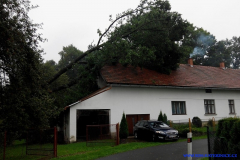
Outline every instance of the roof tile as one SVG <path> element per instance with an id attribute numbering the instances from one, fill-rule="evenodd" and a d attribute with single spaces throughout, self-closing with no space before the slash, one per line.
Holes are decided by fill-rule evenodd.
<path id="1" fill-rule="evenodd" d="M 101 70 L 101 76 L 105 79 L 107 83 L 114 84 L 122 84 L 141 85 L 164 86 L 187 87 L 219 88 L 223 88 L 240 89 L 240 70 L 234 69 L 223 69 L 219 67 L 213 67 L 207 66 L 195 65 L 191 67 L 187 64 L 180 64 L 178 69 L 176 71 L 172 71 L 170 75 L 159 73 L 155 71 L 144 68 L 136 67 L 129 66 L 125 67 L 119 64 L 114 66 L 104 66 Z"/>

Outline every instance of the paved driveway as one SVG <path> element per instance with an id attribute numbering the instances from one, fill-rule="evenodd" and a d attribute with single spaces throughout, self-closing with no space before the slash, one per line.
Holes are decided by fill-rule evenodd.
<path id="1" fill-rule="evenodd" d="M 105 157 L 98 159 L 99 160 L 187 160 L 187 158 L 183 156 L 183 154 L 187 154 L 187 142 L 178 142 L 170 144 L 169 144 L 151 147 L 134 150 L 121 153 Z M 192 144 L 193 154 L 206 154 L 208 153 L 207 144 L 207 139 L 203 139 L 199 140 L 193 140 Z M 193 157 L 193 160 L 196 160 L 200 158 L 197 158 Z"/>

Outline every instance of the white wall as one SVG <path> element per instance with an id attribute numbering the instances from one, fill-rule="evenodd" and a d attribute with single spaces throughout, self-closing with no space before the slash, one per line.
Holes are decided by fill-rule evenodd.
<path id="1" fill-rule="evenodd" d="M 146 88 L 138 88 L 116 87 L 112 87 L 112 89 L 95 96 L 71 107 L 70 110 L 70 141 L 76 141 L 76 109 L 110 109 L 110 123 L 115 124 L 121 121 L 122 113 L 125 112 L 125 114 L 150 114 L 150 119 L 157 119 L 159 114 L 160 110 L 167 115 L 169 120 L 182 120 L 190 118 L 197 116 L 202 119 L 208 119 L 214 117 L 221 117 L 234 116 L 229 114 L 228 99 L 233 99 L 235 104 L 235 110 L 238 117 L 240 110 L 240 91 L 213 90 L 212 89 L 212 93 L 205 93 L 205 89 L 188 89 Z M 172 115 L 171 101 L 186 101 L 186 115 Z M 214 99 L 215 103 L 216 115 L 205 115 L 204 103 L 204 99 Z"/>

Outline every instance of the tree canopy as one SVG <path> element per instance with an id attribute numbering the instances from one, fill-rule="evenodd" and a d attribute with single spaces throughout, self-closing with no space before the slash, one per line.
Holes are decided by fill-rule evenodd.
<path id="1" fill-rule="evenodd" d="M 99 39 L 96 45 L 90 45 L 88 50 L 82 54 L 77 58 L 59 71 L 54 77 L 47 82 L 50 84 L 58 78 L 62 74 L 73 67 L 73 65 L 89 54 L 93 53 L 95 58 L 105 62 L 101 64 L 114 63 L 121 63 L 125 65 L 130 64 L 136 66 L 146 67 L 165 73 L 170 73 L 170 71 L 177 68 L 177 64 L 183 54 L 183 50 L 180 49 L 181 42 L 186 35 L 189 34 L 187 27 L 189 23 L 181 18 L 181 15 L 176 12 L 170 12 L 171 7 L 169 1 L 156 0 L 152 1 L 142 0 L 136 9 L 130 9 L 118 15 L 114 19 L 110 15 L 110 26 L 103 32 L 98 29 Z"/>
<path id="2" fill-rule="evenodd" d="M 1 93 L 0 106 L 0 129 L 5 129 L 13 131 L 19 131 L 32 127 L 44 127 L 48 126 L 49 118 L 56 116 L 59 112 L 55 106 L 53 106 L 53 100 L 49 96 L 48 89 L 41 87 L 47 84 L 43 80 L 43 76 L 41 52 L 38 45 L 39 42 L 44 41 L 41 37 L 41 35 L 37 33 L 37 29 L 42 25 L 34 24 L 32 23 L 28 16 L 28 11 L 34 7 L 30 5 L 29 1 L 21 0 L 2 0 L 0 4 L 0 82 L 0 89 Z"/>

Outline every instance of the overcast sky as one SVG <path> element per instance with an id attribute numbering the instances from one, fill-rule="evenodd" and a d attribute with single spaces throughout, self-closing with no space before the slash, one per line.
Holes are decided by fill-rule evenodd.
<path id="1" fill-rule="evenodd" d="M 60 58 L 58 54 L 62 49 L 65 46 L 72 44 L 80 50 L 86 51 L 89 44 L 93 43 L 97 43 L 98 38 L 97 29 L 104 31 L 110 23 L 109 20 L 109 15 L 115 15 L 124 11 L 130 8 L 135 9 L 141 0 L 30 0 L 33 5 L 39 5 L 39 7 L 30 11 L 29 15 L 34 23 L 43 23 L 43 29 L 38 31 L 43 34 L 43 38 L 47 38 L 49 40 L 41 45 L 46 54 L 42 56 L 46 60 L 54 59 L 57 63 Z M 215 36 L 217 40 L 231 39 L 234 36 L 240 37 L 240 13 L 239 9 L 240 5 L 240 0 L 169 0 L 173 11 L 176 11 L 181 14 L 183 18 L 194 24 L 195 26 L 203 28 Z"/>

